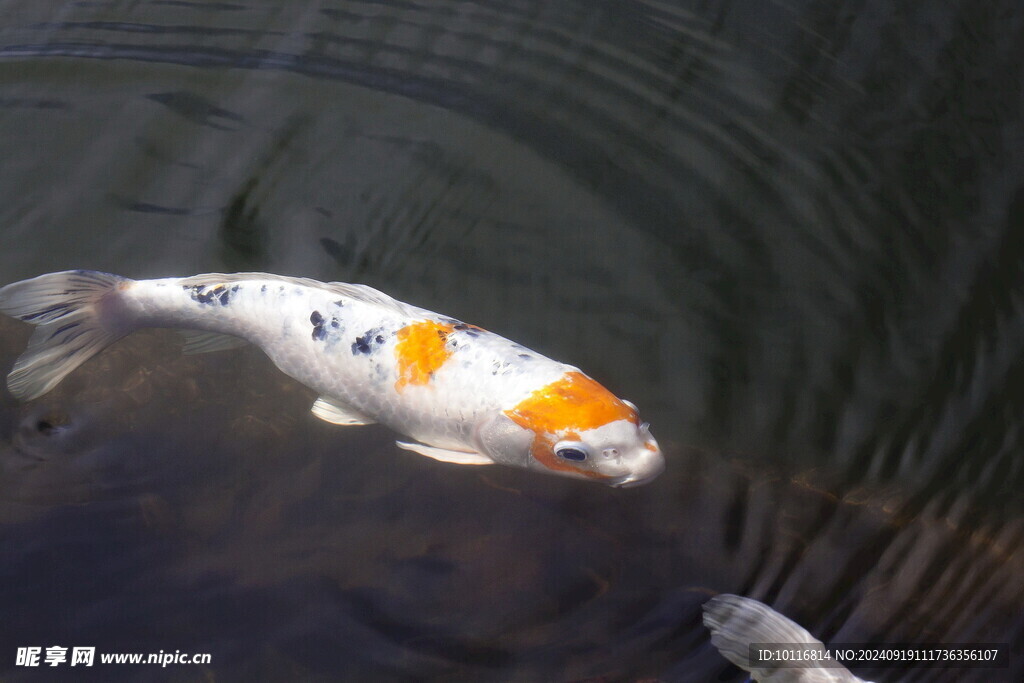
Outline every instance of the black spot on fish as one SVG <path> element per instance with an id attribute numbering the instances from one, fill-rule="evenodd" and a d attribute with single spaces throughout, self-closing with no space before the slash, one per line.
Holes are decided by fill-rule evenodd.
<path id="1" fill-rule="evenodd" d="M 478 337 L 483 330 L 477 326 L 456 321 L 454 322 L 458 323 L 453 325 L 453 330 L 463 332 L 468 336 L 473 337 Z"/>
<path id="2" fill-rule="evenodd" d="M 262 292 L 260 293 L 265 293 L 267 289 L 267 287 L 266 285 L 262 285 L 260 291 Z"/>
<path id="3" fill-rule="evenodd" d="M 527 360 L 532 360 L 532 356 L 528 354 L 521 353 L 517 355 L 520 359 Z"/>
<path id="4" fill-rule="evenodd" d="M 229 290 L 223 285 L 218 285 L 209 289 L 204 285 L 195 285 L 190 287 L 185 286 L 186 289 L 191 289 L 190 297 L 195 301 L 201 305 L 212 305 L 216 303 L 225 306 L 229 303 L 230 293 L 237 290 L 237 286 Z"/>
<path id="5" fill-rule="evenodd" d="M 329 331 L 341 331 L 341 323 L 336 317 L 332 316 L 330 320 L 325 319 L 323 315 L 318 311 L 314 310 L 310 316 L 310 321 L 313 326 L 312 335 L 312 339 L 318 341 L 322 341 L 327 338 Z"/>
<path id="6" fill-rule="evenodd" d="M 342 307 L 344 306 L 344 302 L 343 298 L 333 302 L 335 306 Z"/>
<path id="7" fill-rule="evenodd" d="M 362 336 L 358 336 L 351 347 L 353 355 L 360 354 L 370 354 L 378 348 L 385 341 L 385 337 L 381 332 L 381 328 L 373 328 L 366 331 Z"/>
<path id="8" fill-rule="evenodd" d="M 191 298 L 201 305 L 212 305 L 220 293 L 220 288 L 214 288 L 207 291 L 206 285 L 196 285 L 191 287 Z"/>

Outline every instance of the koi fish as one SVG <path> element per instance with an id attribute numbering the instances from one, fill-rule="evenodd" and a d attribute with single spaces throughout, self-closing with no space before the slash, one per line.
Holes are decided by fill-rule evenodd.
<path id="1" fill-rule="evenodd" d="M 640 421 L 636 406 L 618 398 L 577 368 L 557 362 L 476 326 L 401 302 L 369 286 L 254 273 L 206 274 L 183 278 L 135 280 L 96 271 L 77 270 L 42 275 L 0 288 L 0 312 L 37 326 L 7 380 L 11 394 L 26 401 L 46 393 L 77 367 L 111 343 L 137 329 L 149 327 L 178 328 L 186 332 L 186 353 L 217 351 L 251 343 L 261 348 L 280 370 L 319 393 L 311 412 L 321 420 L 340 425 L 383 424 L 412 439 L 396 442 L 399 447 L 441 461 L 466 465 L 502 464 L 624 487 L 647 483 L 664 471 L 664 458 L 647 424 Z"/>
<path id="2" fill-rule="evenodd" d="M 750 673 L 753 681 L 779 683 L 866 683 L 833 659 L 826 659 L 824 645 L 801 626 L 757 600 L 730 594 L 719 594 L 704 604 L 703 624 L 712 632 L 711 642 L 724 657 L 738 667 Z M 804 660 L 788 662 L 784 666 L 777 663 L 760 663 L 751 661 L 751 647 L 754 643 L 789 649 L 800 649 L 809 654 Z"/>

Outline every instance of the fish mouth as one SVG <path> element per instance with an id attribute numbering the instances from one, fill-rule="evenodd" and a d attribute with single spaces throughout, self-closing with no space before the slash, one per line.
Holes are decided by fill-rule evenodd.
<path id="1" fill-rule="evenodd" d="M 662 474 L 665 470 L 665 462 L 659 451 L 637 464 L 636 469 L 628 474 L 613 478 L 608 482 L 612 487 L 619 488 L 631 488 L 641 486 L 652 481 Z"/>

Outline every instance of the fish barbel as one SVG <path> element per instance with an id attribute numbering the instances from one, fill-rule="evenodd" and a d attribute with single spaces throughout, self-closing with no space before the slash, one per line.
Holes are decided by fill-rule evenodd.
<path id="1" fill-rule="evenodd" d="M 96 271 L 77 270 L 42 275 L 0 288 L 0 312 L 37 326 L 7 380 L 12 395 L 27 401 L 46 393 L 83 362 L 126 334 L 145 327 L 179 328 L 186 333 L 185 352 L 218 351 L 251 343 L 261 348 L 280 370 L 319 393 L 311 411 L 316 417 L 341 426 L 381 423 L 414 440 L 396 442 L 400 447 L 441 461 L 470 465 L 498 463 L 621 486 L 646 484 L 664 470 L 664 457 L 634 405 L 618 398 L 575 367 L 559 363 L 483 329 L 400 301 L 365 285 L 318 281 L 260 273 L 206 274 L 191 277 L 135 280 Z"/>

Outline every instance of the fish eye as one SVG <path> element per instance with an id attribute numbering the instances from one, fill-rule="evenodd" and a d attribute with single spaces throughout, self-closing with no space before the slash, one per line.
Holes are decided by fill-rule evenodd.
<path id="1" fill-rule="evenodd" d="M 556 455 L 562 458 L 573 461 L 582 461 L 586 460 L 587 456 L 586 452 L 578 448 L 564 447 L 556 450 Z"/>

